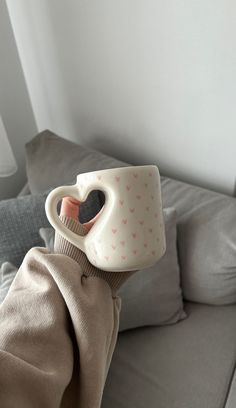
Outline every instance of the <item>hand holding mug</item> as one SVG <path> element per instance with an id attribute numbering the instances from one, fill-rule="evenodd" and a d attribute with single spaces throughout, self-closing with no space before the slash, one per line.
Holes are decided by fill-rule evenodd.
<path id="1" fill-rule="evenodd" d="M 62 201 L 62 203 L 60 213 L 61 216 L 66 216 L 75 220 L 78 221 L 80 205 L 80 201 L 75 199 L 71 197 L 64 197 Z M 95 217 L 88 222 L 84 223 L 83 224 L 84 227 L 89 231 L 92 227 L 98 218 L 102 210 L 95 216 Z"/>

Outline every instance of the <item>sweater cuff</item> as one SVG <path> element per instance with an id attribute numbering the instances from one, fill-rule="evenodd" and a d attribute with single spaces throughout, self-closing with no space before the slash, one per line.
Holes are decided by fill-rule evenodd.
<path id="1" fill-rule="evenodd" d="M 113 292 L 116 292 L 119 288 L 135 271 L 121 272 L 110 272 L 104 271 L 96 267 L 90 263 L 87 257 L 80 249 L 76 247 L 67 240 L 62 237 L 57 231 L 55 235 L 54 252 L 67 255 L 79 264 L 83 273 L 87 277 L 94 277 L 101 278 L 107 282 L 110 286 Z M 71 218 L 64 216 L 60 216 L 61 221 L 72 231 L 77 234 L 81 236 L 85 236 L 88 232 L 86 228 L 81 224 L 77 221 Z"/>

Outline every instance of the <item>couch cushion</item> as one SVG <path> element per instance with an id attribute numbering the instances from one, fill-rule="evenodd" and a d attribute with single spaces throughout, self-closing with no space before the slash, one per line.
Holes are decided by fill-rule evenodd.
<path id="1" fill-rule="evenodd" d="M 119 336 L 108 376 L 104 393 L 102 408 L 144 408 L 223 408 L 231 382 L 236 356 L 236 305 L 224 306 L 211 306 L 196 304 L 186 304 L 186 310 L 189 317 L 175 325 L 162 327 L 137 329 L 122 333 Z"/>
<path id="2" fill-rule="evenodd" d="M 14 265 L 9 262 L 5 262 L 1 265 L 0 270 L 0 304 L 2 303 L 5 298 L 12 283 L 18 271 L 18 270 Z"/>
<path id="3" fill-rule="evenodd" d="M 26 144 L 26 167 L 29 187 L 32 194 L 42 193 L 57 186 L 76 182 L 76 176 L 81 173 L 115 167 L 122 167 L 128 165 L 111 157 L 79 145 L 64 139 L 46 129 Z"/>
<path id="4" fill-rule="evenodd" d="M 178 217 L 178 249 L 181 272 L 181 282 L 185 299 L 198 302 L 219 305 L 224 304 L 228 304 L 236 302 L 236 202 L 235 198 L 177 181 L 165 178 L 162 178 L 162 197 L 164 206 L 176 206 Z"/>
<path id="5" fill-rule="evenodd" d="M 50 226 L 46 216 L 44 206 L 46 196 L 40 195 L 33 196 L 29 195 L 14 199 L 4 200 L 0 201 L 0 223 L 1 227 L 0 242 L 0 267 L 3 262 L 11 262 L 17 267 L 19 267 L 25 255 L 29 249 L 35 246 L 43 246 L 43 241 L 39 234 L 39 228 L 43 226 L 45 227 Z"/>

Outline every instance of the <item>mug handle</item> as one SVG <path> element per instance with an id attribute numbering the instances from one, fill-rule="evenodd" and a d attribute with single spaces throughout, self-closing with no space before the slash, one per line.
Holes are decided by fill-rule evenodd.
<path id="1" fill-rule="evenodd" d="M 70 196 L 77 199 L 77 200 L 82 201 L 79 193 L 77 184 L 70 186 L 63 186 L 56 188 L 48 194 L 45 204 L 45 209 L 47 217 L 52 226 L 66 239 L 75 246 L 84 252 L 85 252 L 84 237 L 80 236 L 76 234 L 65 226 L 59 217 L 57 210 L 57 203 L 61 200 L 66 196 Z"/>

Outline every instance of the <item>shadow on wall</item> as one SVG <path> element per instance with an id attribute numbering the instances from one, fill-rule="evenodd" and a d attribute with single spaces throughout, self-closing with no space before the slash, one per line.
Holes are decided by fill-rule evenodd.
<path id="1" fill-rule="evenodd" d="M 92 149 L 98 150 L 117 159 L 132 165 L 140 165 L 153 164 L 158 166 L 161 176 L 163 176 L 182 181 L 186 183 L 202 187 L 213 191 L 225 193 L 224 191 L 219 191 L 219 186 L 213 184 L 209 184 L 209 182 L 204 182 L 197 177 L 190 176 L 179 169 L 177 171 L 170 166 L 168 169 L 158 158 L 158 145 L 154 146 L 152 152 L 152 156 L 150 156 L 150 149 L 146 153 L 139 144 L 138 137 L 134 147 L 133 143 L 127 144 L 127 136 L 116 133 L 112 133 L 107 133 L 90 135 L 89 141 L 82 138 L 81 139 L 82 144 Z"/>
<path id="2" fill-rule="evenodd" d="M 125 135 L 115 134 L 113 131 L 113 134 L 109 133 L 110 134 L 98 134 L 91 136 L 89 143 L 86 143 L 89 147 L 100 151 L 106 154 L 114 157 L 125 162 L 136 165 L 141 164 L 146 164 L 144 155 L 140 148 L 136 144 L 135 149 L 131 144 L 127 146 L 123 141 L 126 137 Z"/>

